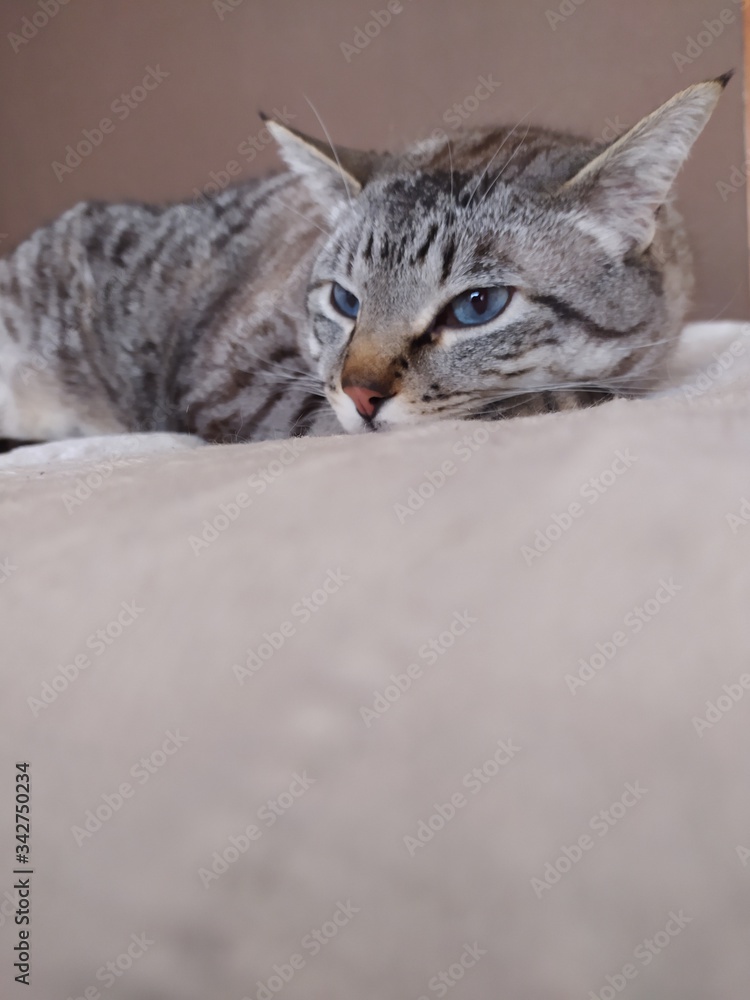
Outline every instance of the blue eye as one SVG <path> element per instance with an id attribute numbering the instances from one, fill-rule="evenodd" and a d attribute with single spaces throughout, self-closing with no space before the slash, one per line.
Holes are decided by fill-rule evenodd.
<path id="1" fill-rule="evenodd" d="M 512 297 L 513 288 L 506 286 L 496 286 L 487 288 L 473 289 L 463 293 L 455 298 L 449 305 L 440 318 L 442 325 L 456 327 L 480 325 L 486 323 L 495 318 L 507 307 Z"/>
<path id="2" fill-rule="evenodd" d="M 334 281 L 331 291 L 331 303 L 336 310 L 343 315 L 349 318 L 356 318 L 360 307 L 360 303 L 357 297 Z"/>

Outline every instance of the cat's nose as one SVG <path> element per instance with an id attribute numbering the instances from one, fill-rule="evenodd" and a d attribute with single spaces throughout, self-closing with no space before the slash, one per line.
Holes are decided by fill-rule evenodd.
<path id="1" fill-rule="evenodd" d="M 353 401 L 358 412 L 364 419 L 371 420 L 375 415 L 379 407 L 386 398 L 384 394 L 376 390 L 360 385 L 350 385 L 348 386 L 343 386 L 343 390 Z"/>

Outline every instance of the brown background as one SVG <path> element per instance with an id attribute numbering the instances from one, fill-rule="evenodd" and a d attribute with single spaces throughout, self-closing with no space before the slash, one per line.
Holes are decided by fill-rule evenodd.
<path id="1" fill-rule="evenodd" d="M 442 115 L 473 93 L 482 75 L 502 84 L 468 119 L 468 124 L 518 120 L 530 113 L 530 120 L 599 136 L 610 123 L 630 124 L 684 86 L 742 65 L 741 9 L 733 0 L 578 0 L 426 0 L 402 0 L 389 25 L 347 61 L 341 49 L 389 0 L 86 0 L 70 0 L 15 53 L 7 35 L 41 8 L 35 0 L 3 0 L 0 16 L 0 133 L 3 153 L 0 168 L 0 249 L 8 250 L 34 227 L 83 197 L 156 199 L 186 197 L 224 173 L 232 160 L 246 177 L 278 164 L 270 145 L 250 162 L 237 146 L 261 132 L 256 109 L 290 111 L 295 126 L 321 134 L 309 98 L 338 142 L 369 147 L 395 145 L 446 126 Z M 733 318 L 750 316 L 745 185 L 723 201 L 716 186 L 744 163 L 741 81 L 733 81 L 680 180 L 681 201 L 693 239 L 699 274 L 696 316 Z M 115 127 L 78 167 L 58 181 L 51 166 L 106 116 Z M 148 66 L 158 66 L 170 75 L 122 120 L 113 115 L 111 103 L 140 84 Z M 721 26 L 720 13 L 735 11 L 735 21 L 680 70 L 673 53 L 686 54 L 689 38 L 705 32 L 704 19 Z M 572 12 L 552 28 L 546 12 L 560 9 Z M 53 10 L 56 0 L 40 0 Z"/>

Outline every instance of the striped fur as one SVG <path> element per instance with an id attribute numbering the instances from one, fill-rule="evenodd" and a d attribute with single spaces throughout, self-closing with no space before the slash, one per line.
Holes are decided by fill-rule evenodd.
<path id="1" fill-rule="evenodd" d="M 488 128 L 415 144 L 402 154 L 366 154 L 327 145 L 269 121 L 289 170 L 194 202 L 163 206 L 81 203 L 33 235 L 0 264 L 0 437 L 39 440 L 78 435 L 150 430 L 183 431 L 220 443 L 345 430 L 355 432 L 446 418 L 486 419 L 588 405 L 616 395 L 642 392 L 653 386 L 682 326 L 691 287 L 689 255 L 671 196 L 672 182 L 727 81 L 723 79 L 689 87 L 614 143 L 604 145 L 534 127 Z M 434 319 L 452 298 L 468 289 L 501 284 L 516 289 L 508 309 L 492 323 L 468 330 L 440 329 Z M 342 387 L 343 373 L 387 397 L 372 421 L 363 420 Z M 329 295 L 336 280 L 362 301 L 356 322 L 333 310 Z"/>

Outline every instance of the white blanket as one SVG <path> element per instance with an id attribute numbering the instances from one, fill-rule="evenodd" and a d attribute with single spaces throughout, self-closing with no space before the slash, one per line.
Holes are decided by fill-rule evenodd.
<path id="1" fill-rule="evenodd" d="M 0 916 L 3 998 L 149 1000 L 408 1000 L 445 996 L 453 1000 L 744 1000 L 748 995 L 750 808 L 748 804 L 750 469 L 750 398 L 744 326 L 695 331 L 703 352 L 662 398 L 493 424 L 449 423 L 405 432 L 266 445 L 182 448 L 176 452 L 49 460 L 6 458 L 0 476 L 3 523 L 0 557 L 4 666 L 0 680 L 1 821 Z M 13 804 L 15 762 L 28 762 L 31 776 L 31 865 L 24 866 Z M 12 981 L 24 971 L 19 946 L 30 946 L 30 987 Z"/>

